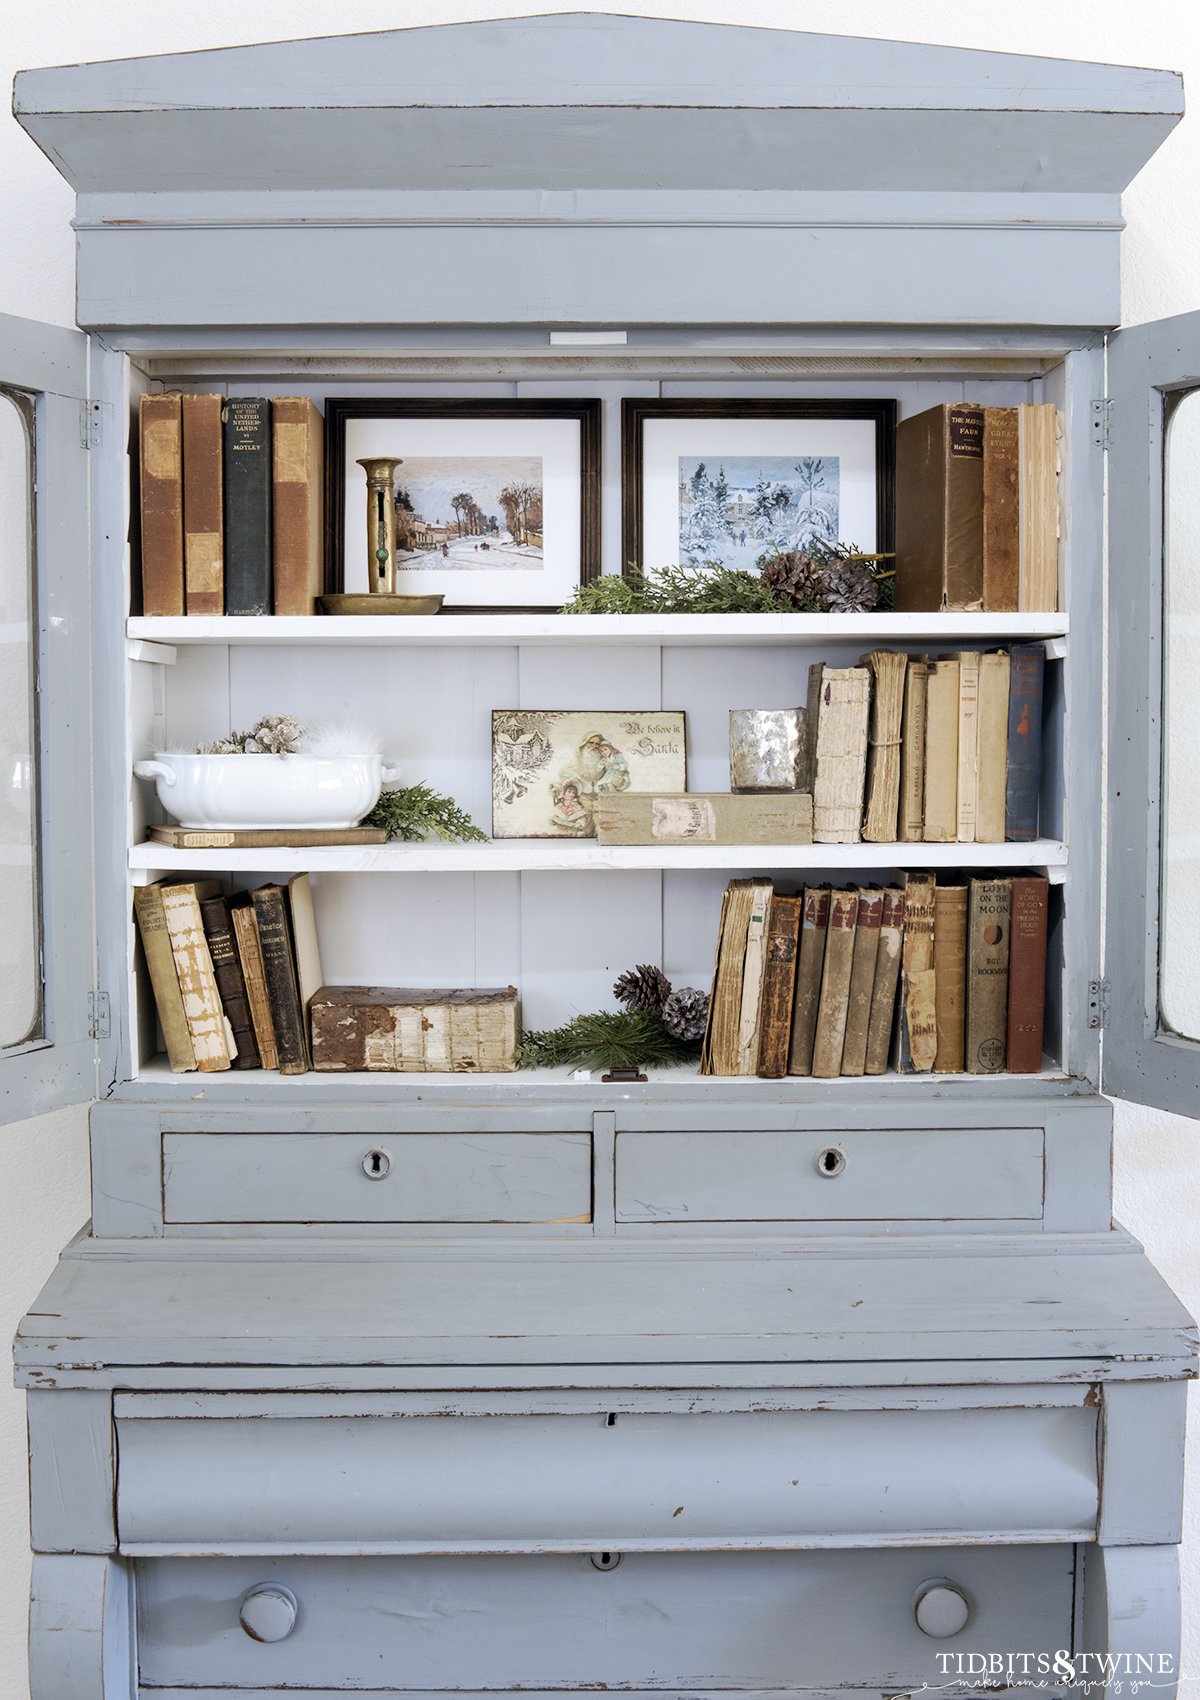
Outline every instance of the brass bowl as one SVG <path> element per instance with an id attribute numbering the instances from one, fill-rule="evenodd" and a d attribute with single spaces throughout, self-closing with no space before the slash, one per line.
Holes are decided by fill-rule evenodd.
<path id="1" fill-rule="evenodd" d="M 413 616 L 437 614 L 444 603 L 444 595 L 408 595 L 366 592 L 362 593 L 340 593 L 321 596 L 319 600 L 323 612 L 329 615 L 402 615 Z"/>

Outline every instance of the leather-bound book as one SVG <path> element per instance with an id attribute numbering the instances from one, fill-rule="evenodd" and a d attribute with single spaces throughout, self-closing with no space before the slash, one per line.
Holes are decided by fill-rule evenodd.
<path id="1" fill-rule="evenodd" d="M 730 881 L 723 903 L 718 952 L 709 1012 L 709 1029 L 701 1059 L 701 1072 L 725 1076 L 739 1073 L 741 1022 L 748 933 L 755 900 L 756 882 L 748 879 Z"/>
<path id="2" fill-rule="evenodd" d="M 1058 605 L 1059 569 L 1058 413 L 1053 403 L 1029 403 L 1020 405 L 1018 426 L 1020 471 L 1019 476 L 1020 542 L 1018 604 L 1021 611 L 1055 611 Z"/>
<path id="3" fill-rule="evenodd" d="M 977 405 L 944 403 L 899 422 L 896 441 L 896 484 L 895 565 L 896 606 L 899 611 L 977 610 L 983 607 L 983 460 L 984 410 Z"/>
<path id="4" fill-rule="evenodd" d="M 812 1074 L 814 1078 L 836 1078 L 840 1073 L 848 1011 L 857 917 L 858 892 L 851 888 L 832 891 L 830 895 L 828 931 L 814 1044 Z"/>
<path id="5" fill-rule="evenodd" d="M 272 612 L 271 503 L 272 474 L 271 455 L 271 404 L 266 398 L 229 398 L 223 409 L 224 450 L 225 614 L 230 615 L 264 615 Z"/>
<path id="6" fill-rule="evenodd" d="M 1020 548 L 1018 408 L 988 406 L 984 410 L 982 483 L 983 609 L 989 612 L 1010 612 L 1018 610 L 1018 579 Z"/>
<path id="7" fill-rule="evenodd" d="M 983 654 L 980 660 L 978 734 L 978 775 L 975 838 L 977 842 L 1000 843 L 1005 838 L 1005 798 L 1007 779 L 1008 722 L 1010 663 L 1008 653 L 1001 651 Z"/>
<path id="8" fill-rule="evenodd" d="M 927 659 L 913 657 L 908 660 L 906 669 L 901 739 L 899 838 L 903 842 L 921 842 L 924 838 L 925 765 L 928 665 Z"/>
<path id="9" fill-rule="evenodd" d="M 766 962 L 763 976 L 757 1073 L 760 1077 L 778 1079 L 786 1076 L 791 1036 L 799 934 L 803 897 L 774 894 L 771 900 L 767 934 Z"/>
<path id="10" fill-rule="evenodd" d="M 976 831 L 978 776 L 978 700 L 980 655 L 976 652 L 962 652 L 959 656 L 959 713 L 958 726 L 956 834 L 959 843 L 974 843 Z"/>
<path id="11" fill-rule="evenodd" d="M 184 575 L 181 399 L 179 393 L 144 394 L 139 401 L 140 546 L 143 615 L 154 617 L 179 617 L 185 613 Z"/>
<path id="12" fill-rule="evenodd" d="M 323 507 L 324 473 L 323 418 L 308 397 L 282 397 L 272 400 L 272 454 L 273 476 L 272 507 L 273 606 L 276 615 L 315 615 L 323 581 Z"/>
<path id="13" fill-rule="evenodd" d="M 873 651 L 861 658 L 860 664 L 868 669 L 873 679 L 871 703 L 862 838 L 868 842 L 893 842 L 897 840 L 899 810 L 902 724 L 908 659 L 904 654 L 888 651 Z"/>
<path id="14" fill-rule="evenodd" d="M 789 1076 L 806 1076 L 811 1074 L 814 1043 L 828 925 L 830 892 L 828 887 L 807 887 L 804 892 L 797 960 L 797 971 L 788 1066 Z"/>
<path id="15" fill-rule="evenodd" d="M 134 909 L 171 1072 L 181 1073 L 197 1069 L 197 1061 L 189 1030 L 170 937 L 167 926 L 160 884 L 155 883 L 134 888 Z"/>
<path id="16" fill-rule="evenodd" d="M 900 1012 L 897 1027 L 897 1068 L 903 1072 L 926 1072 L 931 1070 L 936 1053 L 936 985 L 933 949 L 933 939 L 936 880 L 932 873 L 910 873 L 905 876 L 904 936 L 901 964 Z"/>
<path id="17" fill-rule="evenodd" d="M 217 881 L 169 885 L 162 888 L 164 915 L 170 938 L 183 1002 L 198 1069 L 204 1072 L 229 1070 L 237 1044 L 224 1013 L 203 926 L 200 905 L 219 890 Z"/>
<path id="18" fill-rule="evenodd" d="M 735 1073 L 744 1076 L 754 1075 L 757 1063 L 762 990 L 766 964 L 768 919 L 773 891 L 770 882 L 751 882 L 750 911 L 747 926 L 742 989 L 739 1013 Z"/>
<path id="19" fill-rule="evenodd" d="M 935 1073 L 960 1073 L 964 1070 L 967 910 L 968 890 L 966 885 L 938 885 L 934 895 L 934 948 L 936 1047 L 933 1069 Z"/>
<path id="20" fill-rule="evenodd" d="M 186 613 L 198 616 L 219 616 L 224 613 L 223 520 L 223 469 L 222 396 L 215 394 L 193 394 L 182 397 L 184 570 Z"/>
<path id="21" fill-rule="evenodd" d="M 1014 1073 L 1036 1073 L 1042 1069 L 1044 1045 L 1044 1019 L 1048 916 L 1048 880 L 1043 876 L 1021 876 L 1012 879 L 1007 1027 L 1007 1070 Z"/>
<path id="22" fill-rule="evenodd" d="M 256 1042 L 263 1070 L 276 1070 L 279 1066 L 255 913 L 251 896 L 246 892 L 229 904 L 235 942 L 241 964 Z"/>
<path id="23" fill-rule="evenodd" d="M 858 843 L 861 839 L 872 674 L 866 667 L 834 668 L 818 664 L 810 669 L 808 707 L 809 735 L 814 738 L 813 791 L 813 838 L 816 843 Z"/>
<path id="24" fill-rule="evenodd" d="M 956 842 L 958 829 L 958 744 L 960 708 L 959 661 L 955 658 L 944 658 L 929 664 L 927 685 L 924 805 L 924 839 L 929 842 Z"/>
<path id="25" fill-rule="evenodd" d="M 967 961 L 967 1012 L 965 1058 L 967 1072 L 987 1074 L 1005 1071 L 1006 1058 L 1011 894 L 1011 878 L 970 880 Z"/>
<path id="26" fill-rule="evenodd" d="M 1040 798 L 1042 778 L 1042 735 L 1044 672 L 1044 652 L 1039 645 L 1014 646 L 1010 652 L 1010 674 L 1008 716 L 1005 838 L 1009 841 L 1031 841 L 1038 837 Z"/>
<path id="27" fill-rule="evenodd" d="M 840 1068 L 841 1075 L 856 1076 L 864 1075 L 873 988 L 875 979 L 884 897 L 882 889 L 872 888 L 859 891 L 845 1030 Z"/>
<path id="28" fill-rule="evenodd" d="M 237 1053 L 232 1062 L 233 1069 L 259 1068 L 261 1064 L 240 960 L 235 943 L 228 901 L 224 895 L 218 894 L 200 904 L 203 926 L 223 1011 L 236 1041 Z"/>
<path id="29" fill-rule="evenodd" d="M 288 915 L 286 894 L 277 884 L 256 889 L 252 895 L 277 1052 L 280 1074 L 306 1073 L 309 1065 L 306 1025 L 301 1007 Z"/>
<path id="30" fill-rule="evenodd" d="M 872 991 L 864 1072 L 875 1077 L 887 1071 L 895 1017 L 896 995 L 899 982 L 904 934 L 905 894 L 901 888 L 889 887 L 884 890 L 875 974 Z"/>

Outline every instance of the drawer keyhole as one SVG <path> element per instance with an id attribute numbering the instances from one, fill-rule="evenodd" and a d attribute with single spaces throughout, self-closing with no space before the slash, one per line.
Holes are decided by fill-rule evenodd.
<path id="1" fill-rule="evenodd" d="M 846 1160 L 844 1152 L 837 1147 L 827 1147 L 819 1152 L 816 1159 L 816 1167 L 818 1174 L 824 1178 L 836 1178 L 845 1170 Z"/>
<path id="2" fill-rule="evenodd" d="M 616 1568 L 621 1562 L 623 1556 L 618 1552 L 605 1551 L 597 1553 L 590 1554 L 590 1561 L 593 1567 L 601 1571 L 610 1571 Z"/>
<path id="3" fill-rule="evenodd" d="M 371 1148 L 364 1156 L 362 1160 L 362 1169 L 367 1178 L 373 1180 L 383 1180 L 389 1173 L 392 1166 L 392 1159 L 390 1153 L 381 1148 Z"/>

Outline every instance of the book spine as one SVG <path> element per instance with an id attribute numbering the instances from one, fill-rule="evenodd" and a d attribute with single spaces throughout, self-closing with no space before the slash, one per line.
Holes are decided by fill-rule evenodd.
<path id="1" fill-rule="evenodd" d="M 820 684 L 813 800 L 813 836 L 816 843 L 858 843 L 861 839 L 870 698 L 870 671 L 865 668 L 840 669 L 824 667 Z"/>
<path id="2" fill-rule="evenodd" d="M 200 904 L 201 917 L 217 987 L 225 1017 L 233 1033 L 237 1049 L 232 1065 L 237 1070 L 259 1068 L 261 1064 L 241 964 L 235 945 L 228 902 L 224 896 L 216 896 Z"/>
<path id="3" fill-rule="evenodd" d="M 757 884 L 752 887 L 752 900 L 747 934 L 744 971 L 738 1028 L 736 1073 L 743 1076 L 755 1074 L 759 1039 L 759 1020 L 766 954 L 768 920 L 772 894 L 772 886 Z"/>
<path id="4" fill-rule="evenodd" d="M 979 690 L 979 653 L 962 653 L 959 657 L 959 709 L 958 730 L 956 836 L 959 843 L 974 843 L 976 833 L 978 780 Z"/>
<path id="5" fill-rule="evenodd" d="M 921 842 L 924 837 L 926 714 L 927 704 L 928 663 L 915 657 L 907 662 L 901 745 L 901 789 L 899 835 L 901 842 Z"/>
<path id="6" fill-rule="evenodd" d="M 323 575 L 323 417 L 307 397 L 280 397 L 272 401 L 272 499 L 273 609 L 277 615 L 316 615 Z"/>
<path id="7" fill-rule="evenodd" d="M 757 1073 L 762 1078 L 782 1079 L 786 1076 L 791 1034 L 802 898 L 774 895 L 771 900 L 760 1016 L 760 1037 Z"/>
<path id="8" fill-rule="evenodd" d="M 839 1073 L 846 1076 L 864 1075 L 873 989 L 876 972 L 884 898 L 882 889 L 859 892 L 854 946 L 849 986 L 846 1025 Z"/>
<path id="9" fill-rule="evenodd" d="M 944 606 L 952 610 L 977 610 L 983 607 L 983 457 L 984 409 L 971 404 L 947 407 L 945 484 L 946 494 Z"/>
<path id="10" fill-rule="evenodd" d="M 804 890 L 788 1068 L 789 1076 L 807 1076 L 811 1074 L 816 1024 L 828 927 L 830 893 L 828 887 L 814 887 Z"/>
<path id="11" fill-rule="evenodd" d="M 143 614 L 152 617 L 179 617 L 185 612 L 184 583 L 181 397 L 177 393 L 142 395 L 139 404 L 140 542 Z"/>
<path id="12" fill-rule="evenodd" d="M 936 1047 L 932 1070 L 937 1073 L 961 1073 L 964 1067 L 967 910 L 968 887 L 937 885 L 934 897 L 934 948 Z"/>
<path id="13" fill-rule="evenodd" d="M 163 888 L 163 906 L 186 1016 L 198 1068 L 203 1072 L 227 1071 L 231 1065 L 231 1031 L 227 1031 L 224 1014 L 205 937 L 196 889 L 193 885 L 177 885 Z"/>
<path id="14" fill-rule="evenodd" d="M 902 1072 L 931 1072 L 936 1050 L 936 1010 L 933 938 L 936 881 L 932 874 L 911 874 L 906 877 L 904 939 L 902 959 L 897 1064 Z"/>
<path id="15" fill-rule="evenodd" d="M 873 682 L 870 711 L 870 736 L 866 774 L 866 801 L 862 830 L 862 838 L 868 842 L 895 842 L 898 834 L 900 790 L 900 765 L 904 698 L 907 673 L 907 657 L 890 651 L 875 651 L 862 658 L 860 664 L 869 668 Z"/>
<path id="16" fill-rule="evenodd" d="M 875 976 L 872 992 L 864 1073 L 872 1076 L 883 1075 L 887 1069 L 895 1017 L 896 995 L 900 977 L 904 931 L 905 895 L 901 889 L 889 887 L 884 890 Z"/>
<path id="17" fill-rule="evenodd" d="M 224 449 L 225 613 L 229 615 L 266 615 L 272 609 L 270 403 L 266 398 L 230 398 L 223 408 Z"/>
<path id="18" fill-rule="evenodd" d="M 284 892 L 279 886 L 266 886 L 254 890 L 253 900 L 280 1074 L 295 1074 L 307 1072 L 307 1049 Z"/>
<path id="19" fill-rule="evenodd" d="M 254 1033 L 262 1068 L 275 1071 L 279 1066 L 255 915 L 252 900 L 230 907 L 235 941 L 242 970 Z"/>
<path id="20" fill-rule="evenodd" d="M 702 1076 L 715 1074 L 716 1008 L 721 982 L 722 953 L 725 945 L 727 920 L 731 901 L 731 890 L 728 885 L 723 894 L 717 936 L 713 973 L 697 1072 Z"/>
<path id="21" fill-rule="evenodd" d="M 975 841 L 993 843 L 1003 842 L 1005 829 L 1005 792 L 1007 772 L 1008 713 L 1010 666 L 1007 652 L 983 654 L 980 661 L 978 788 Z"/>
<path id="22" fill-rule="evenodd" d="M 829 926 L 817 1019 L 812 1068 L 813 1078 L 836 1078 L 840 1073 L 848 1014 L 849 994 L 857 922 L 858 894 L 854 889 L 834 890 L 830 895 Z"/>
<path id="23" fill-rule="evenodd" d="M 222 397 L 215 394 L 195 394 L 182 397 L 184 565 L 186 613 L 198 616 L 219 616 L 224 614 Z"/>
<path id="24" fill-rule="evenodd" d="M 925 764 L 924 839 L 929 842 L 956 842 L 958 815 L 957 794 L 958 788 L 959 666 L 958 660 L 943 659 L 929 664 L 927 685 Z"/>
<path id="25" fill-rule="evenodd" d="M 1040 876 L 1019 876 L 1012 879 L 1006 1067 L 1010 1073 L 1036 1073 L 1042 1068 L 1044 1045 L 1044 1017 L 1048 919 L 1048 880 Z"/>
<path id="26" fill-rule="evenodd" d="M 1019 501 L 1020 555 L 1018 581 L 1018 607 L 1023 611 L 1053 611 L 1058 607 L 1059 569 L 1058 413 L 1053 403 L 1025 403 L 1019 407 Z"/>
<path id="27" fill-rule="evenodd" d="M 1019 469 L 1018 410 L 1014 407 L 986 407 L 984 411 L 982 487 L 983 609 L 989 612 L 1014 612 L 1018 606 L 1019 536 Z"/>
<path id="28" fill-rule="evenodd" d="M 178 1073 L 196 1070 L 197 1062 L 189 1030 L 170 937 L 165 917 L 161 888 L 153 884 L 135 888 L 134 898 L 135 913 L 166 1051 L 172 1071 Z"/>
<path id="29" fill-rule="evenodd" d="M 966 1068 L 969 1073 L 991 1074 L 1004 1071 L 1006 1057 L 1011 879 L 972 879 L 970 883 L 967 966 Z"/>
<path id="30" fill-rule="evenodd" d="M 1008 712 L 1005 836 L 1007 841 L 1032 841 L 1038 837 L 1042 765 L 1042 727 L 1044 680 L 1044 653 L 1040 646 L 1015 646 L 1010 653 L 1010 682 Z"/>

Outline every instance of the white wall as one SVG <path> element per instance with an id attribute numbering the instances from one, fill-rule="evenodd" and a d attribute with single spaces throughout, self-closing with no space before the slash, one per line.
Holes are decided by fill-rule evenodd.
<path id="1" fill-rule="evenodd" d="M 1178 0 L 1056 0 L 1007 0 L 1001 5 L 970 7 L 955 0 L 668 0 L 645 0 L 616 11 L 877 36 L 1181 69 L 1194 96 L 1200 89 L 1200 12 Z M 587 0 L 491 0 L 207 0 L 203 8 L 144 0 L 59 0 L 54 6 L 7 6 L 0 46 L 0 87 L 23 67 L 536 11 L 575 10 Z M 82 1116 L 65 1114 L 0 1131 L 0 1335 L 9 1335 L 49 1270 L 59 1247 L 86 1215 L 86 1149 Z M 1132 322 L 1200 308 L 1200 119 L 1185 119 L 1125 197 L 1123 318 Z M 1119 1107 L 1116 1176 L 1117 1216 L 1143 1240 L 1159 1269 L 1195 1312 L 1200 1307 L 1200 1128 L 1176 1118 Z M 0 117 L 0 311 L 72 324 L 73 276 L 70 191 L 17 125 Z M 26 1513 L 22 1401 L 0 1383 L 0 1695 L 19 1700 L 25 1695 Z M 1200 1486 L 1189 1493 L 1185 1575 L 1184 1673 L 1200 1679 Z"/>

